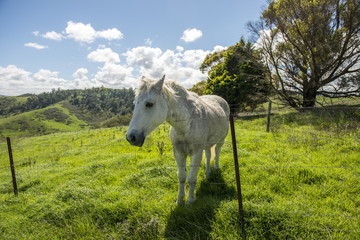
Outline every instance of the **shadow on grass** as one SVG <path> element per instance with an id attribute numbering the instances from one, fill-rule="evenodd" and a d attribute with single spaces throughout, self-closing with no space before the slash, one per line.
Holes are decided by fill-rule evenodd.
<path id="1" fill-rule="evenodd" d="M 165 237 L 168 239 L 210 239 L 211 225 L 215 219 L 216 211 L 223 200 L 236 198 L 237 194 L 234 186 L 230 186 L 226 184 L 222 175 L 221 170 L 212 173 L 210 179 L 205 179 L 200 182 L 200 185 L 196 192 L 196 202 L 190 206 L 189 205 L 183 206 L 177 206 L 169 215 L 165 231 Z"/>

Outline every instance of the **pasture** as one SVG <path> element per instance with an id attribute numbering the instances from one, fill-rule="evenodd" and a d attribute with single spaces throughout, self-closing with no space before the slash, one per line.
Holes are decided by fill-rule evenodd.
<path id="1" fill-rule="evenodd" d="M 241 233 L 239 224 L 235 175 L 230 135 L 226 139 L 220 158 L 220 172 L 213 172 L 209 180 L 205 179 L 205 155 L 199 172 L 195 204 L 178 207 L 176 203 L 178 187 L 177 169 L 168 135 L 169 125 L 164 123 L 146 139 L 143 148 L 132 147 L 125 140 L 126 127 L 85 130 L 12 140 L 19 194 L 16 198 L 13 193 L 6 142 L 0 142 L 0 239 L 239 239 Z M 247 239 L 360 239 L 360 115 L 358 106 L 351 111 L 337 110 L 333 112 L 283 112 L 275 114 L 271 120 L 271 132 L 265 132 L 266 116 L 259 115 L 240 118 L 235 121 Z"/>

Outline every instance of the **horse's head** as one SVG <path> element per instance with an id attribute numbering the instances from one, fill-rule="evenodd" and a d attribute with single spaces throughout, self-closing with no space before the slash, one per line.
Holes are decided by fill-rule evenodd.
<path id="1" fill-rule="evenodd" d="M 140 147 L 143 145 L 146 136 L 150 134 L 154 129 L 166 120 L 168 111 L 168 101 L 166 95 L 163 90 L 165 75 L 160 80 L 156 81 L 148 79 L 144 77 L 142 78 L 142 82 L 139 88 L 138 88 L 135 100 L 135 106 L 132 118 L 126 136 L 127 141 L 132 145 Z"/>

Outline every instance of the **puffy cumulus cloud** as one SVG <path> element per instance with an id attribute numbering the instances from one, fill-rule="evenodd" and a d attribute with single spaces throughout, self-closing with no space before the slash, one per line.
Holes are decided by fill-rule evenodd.
<path id="1" fill-rule="evenodd" d="M 185 65 L 191 68 L 198 69 L 199 69 L 206 56 L 207 55 L 211 52 L 209 51 L 205 51 L 200 49 L 198 50 L 188 50 L 183 53 L 183 61 L 187 64 Z"/>
<path id="2" fill-rule="evenodd" d="M 80 22 L 77 22 L 69 21 L 65 30 L 65 33 L 68 35 L 65 37 L 74 39 L 76 41 L 81 42 L 90 43 L 94 42 L 96 38 L 103 38 L 109 40 L 109 41 L 123 38 L 123 35 L 118 29 L 114 28 L 100 31 L 96 31 L 91 25 L 92 24 L 84 24 Z"/>
<path id="3" fill-rule="evenodd" d="M 63 37 L 63 35 L 54 31 L 50 31 L 52 32 L 47 32 L 41 36 L 44 38 L 58 41 L 61 41 Z"/>
<path id="4" fill-rule="evenodd" d="M 100 48 L 88 54 L 87 58 L 91 61 L 96 62 L 113 63 L 120 62 L 120 59 L 118 54 L 114 52 L 109 48 Z"/>
<path id="5" fill-rule="evenodd" d="M 58 72 L 53 72 L 48 70 L 42 69 L 37 72 L 38 73 L 32 74 L 32 73 L 13 65 L 10 65 L 4 68 L 0 66 L 0 83 L 1 87 L 0 90 L 0 94 L 14 96 L 26 93 L 40 93 L 46 91 L 51 91 L 51 89 L 60 87 L 63 88 L 70 88 L 70 82 L 58 77 Z"/>
<path id="6" fill-rule="evenodd" d="M 199 49 L 193 50 L 186 50 L 182 47 L 178 46 L 173 50 L 169 50 L 163 51 L 159 48 L 155 48 L 147 46 L 143 46 L 130 49 L 122 55 L 126 60 L 120 65 L 119 55 L 115 54 L 111 49 L 100 45 L 97 50 L 90 53 L 88 57 L 90 61 L 104 62 L 103 66 L 92 72 L 86 68 L 78 68 L 72 75 L 72 79 L 66 80 L 60 77 L 59 72 L 42 69 L 33 74 L 13 65 L 6 67 L 0 67 L 0 94 L 13 95 L 17 95 L 29 92 L 34 93 L 49 91 L 54 88 L 69 89 L 79 89 L 103 86 L 114 88 L 121 88 L 138 87 L 140 76 L 145 76 L 156 79 L 160 78 L 166 73 L 166 80 L 174 80 L 183 84 L 186 88 L 190 88 L 199 81 L 206 80 L 207 75 L 202 73 L 199 68 L 207 54 L 226 48 L 217 45 L 213 50 L 203 50 Z"/>
<path id="7" fill-rule="evenodd" d="M 180 46 L 177 46 L 176 49 L 178 52 L 183 52 L 184 51 L 184 47 Z"/>
<path id="8" fill-rule="evenodd" d="M 9 87 L 10 86 L 16 87 L 21 86 L 25 84 L 30 81 L 31 81 L 30 72 L 28 72 L 23 69 L 19 68 L 14 65 L 9 65 L 5 68 L 0 66 L 0 82 L 2 87 L 1 91 L 7 88 L 5 86 Z"/>
<path id="9" fill-rule="evenodd" d="M 89 72 L 88 71 L 86 68 L 78 68 L 80 69 L 76 69 L 78 70 L 72 75 L 74 79 L 83 80 L 87 81 L 88 79 L 89 78 L 85 75 Z"/>
<path id="10" fill-rule="evenodd" d="M 80 68 L 75 71 L 72 76 L 74 79 L 73 85 L 72 88 L 80 89 L 89 88 L 99 85 L 95 83 L 97 82 L 92 81 L 91 82 L 87 76 L 88 72 L 89 71 L 85 68 Z"/>
<path id="11" fill-rule="evenodd" d="M 177 45 L 176 50 L 168 50 L 164 52 L 160 48 L 143 47 L 139 47 L 129 50 L 124 54 L 127 64 L 134 67 L 134 72 L 138 72 L 140 76 L 142 75 L 154 78 L 159 78 L 165 73 L 168 79 L 175 80 L 183 84 L 187 87 L 191 87 L 198 82 L 206 79 L 207 75 L 202 73 L 199 69 L 200 66 L 207 54 L 225 48 L 217 45 L 212 51 L 198 50 L 186 50 L 185 52 L 183 47 Z"/>
<path id="12" fill-rule="evenodd" d="M 132 76 L 133 67 L 123 66 L 118 64 L 112 63 L 105 63 L 103 67 L 95 74 L 95 78 L 92 81 L 97 82 L 106 87 L 119 88 L 126 88 L 133 87 L 136 85 L 136 81 Z"/>
<path id="13" fill-rule="evenodd" d="M 47 46 L 41 45 L 37 43 L 36 43 L 28 42 L 30 43 L 25 43 L 24 46 L 34 48 L 38 50 L 44 49 L 49 47 Z"/>
<path id="14" fill-rule="evenodd" d="M 219 46 L 221 45 L 216 45 L 214 48 L 213 52 L 219 52 L 228 48 L 229 47 Z"/>
<path id="15" fill-rule="evenodd" d="M 202 31 L 198 29 L 194 28 L 190 29 L 188 29 L 183 32 L 183 36 L 181 38 L 183 41 L 188 42 L 192 42 L 196 40 L 201 37 L 202 37 Z"/>
<path id="16" fill-rule="evenodd" d="M 57 85 L 57 86 L 66 82 L 64 79 L 60 78 L 58 78 L 58 72 L 53 72 L 49 70 L 44 69 L 40 69 L 38 72 L 33 75 L 33 77 L 34 81 L 39 82 L 44 84 L 53 85 Z"/>
<path id="17" fill-rule="evenodd" d="M 154 61 L 160 57 L 162 53 L 161 49 L 159 48 L 146 47 L 142 46 L 143 47 L 137 47 L 130 50 L 125 53 L 127 63 L 131 66 L 139 66 L 143 68 L 148 69 L 153 68 L 154 64 Z"/>
<path id="18" fill-rule="evenodd" d="M 24 90 L 24 86 L 28 86 L 31 81 L 32 81 L 31 76 L 30 78 L 31 73 L 24 70 L 13 65 L 9 65 L 6 67 L 1 67 L 0 65 L 0 94 L 5 95 L 13 96 L 22 94 L 26 92 L 26 90 Z"/>
<path id="19" fill-rule="evenodd" d="M 103 38 L 110 41 L 113 40 L 121 39 L 123 38 L 123 34 L 117 29 L 116 28 L 112 28 L 107 30 L 101 31 L 96 32 L 96 37 L 101 38 Z"/>
<path id="20" fill-rule="evenodd" d="M 91 43 L 95 40 L 96 36 L 96 32 L 93 27 L 89 24 L 77 23 L 70 21 L 69 21 L 65 30 L 65 34 L 66 33 L 68 38 L 71 38 L 75 40 L 76 41 L 82 42 Z"/>

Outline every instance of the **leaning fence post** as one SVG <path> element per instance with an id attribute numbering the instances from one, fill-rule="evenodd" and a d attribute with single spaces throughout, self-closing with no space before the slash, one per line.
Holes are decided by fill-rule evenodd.
<path id="1" fill-rule="evenodd" d="M 271 100 L 269 100 L 268 109 L 267 119 L 267 123 L 266 132 L 269 132 L 270 128 L 270 122 L 271 108 L 271 104 L 272 104 Z"/>
<path id="2" fill-rule="evenodd" d="M 230 115 L 230 123 L 232 140 L 233 150 L 234 161 L 236 177 L 237 188 L 238 196 L 238 200 L 240 219 L 240 223 L 242 231 L 242 238 L 245 239 L 246 239 L 245 225 L 244 219 L 244 215 L 242 201 L 241 187 L 240 178 L 239 168 L 237 152 L 236 140 L 235 133 L 234 120 L 233 115 Z"/>
<path id="3" fill-rule="evenodd" d="M 15 197 L 18 194 L 17 185 L 15 171 L 13 157 L 12 153 L 11 142 L 9 137 L 7 137 L 8 152 L 9 152 L 10 165 L 12 176 L 13 185 Z"/>

